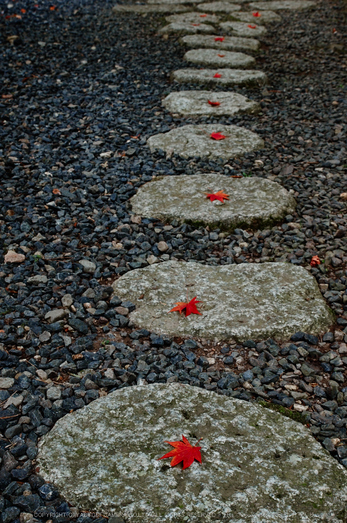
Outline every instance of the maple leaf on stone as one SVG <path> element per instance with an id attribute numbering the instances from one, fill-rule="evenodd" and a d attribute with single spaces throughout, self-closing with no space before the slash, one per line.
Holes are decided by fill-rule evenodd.
<path id="1" fill-rule="evenodd" d="M 196 460 L 200 463 L 202 462 L 200 450 L 202 448 L 197 446 L 192 446 L 184 435 L 182 435 L 182 441 L 176 441 L 172 442 L 164 441 L 175 448 L 157 460 L 173 457 L 169 466 L 173 467 L 182 462 L 183 462 L 183 470 L 189 467 L 193 464 L 194 460 Z"/>
<path id="2" fill-rule="evenodd" d="M 208 100 L 208 104 L 210 104 L 212 106 L 219 106 L 220 104 L 220 102 L 214 101 L 212 101 Z"/>
<path id="3" fill-rule="evenodd" d="M 255 25 L 249 24 L 248 27 L 252 29 L 256 29 L 258 27 Z"/>
<path id="4" fill-rule="evenodd" d="M 217 73 L 212 77 L 215 78 L 221 78 L 222 76 L 222 74 L 218 73 Z"/>
<path id="5" fill-rule="evenodd" d="M 223 37 L 215 37 L 214 41 L 215 39 L 216 43 L 218 41 L 223 42 L 225 38 Z"/>
<path id="6" fill-rule="evenodd" d="M 213 134 L 212 132 L 210 136 L 212 140 L 213 139 L 218 141 L 221 140 L 222 140 L 226 138 L 226 136 L 221 133 L 217 132 L 213 132 Z"/>
<path id="7" fill-rule="evenodd" d="M 226 194 L 225 194 L 222 190 L 215 193 L 206 193 L 206 198 L 209 198 L 212 202 L 216 200 L 220 201 L 224 204 L 224 200 L 229 200 L 228 196 L 230 195 Z"/>
<path id="8" fill-rule="evenodd" d="M 257 11 L 255 12 L 254 12 L 251 14 L 255 17 L 261 17 L 261 14 Z"/>
<path id="9" fill-rule="evenodd" d="M 202 303 L 196 299 L 198 297 L 194 297 L 190 302 L 176 302 L 175 307 L 168 312 L 172 312 L 177 311 L 181 314 L 184 310 L 186 318 L 188 315 L 193 314 L 201 315 L 196 306 L 196 303 Z"/>
<path id="10" fill-rule="evenodd" d="M 218 54 L 218 57 L 225 57 L 225 54 Z"/>
<path id="11" fill-rule="evenodd" d="M 321 262 L 318 256 L 313 256 L 310 262 L 310 265 L 313 267 L 315 267 L 321 264 Z"/>

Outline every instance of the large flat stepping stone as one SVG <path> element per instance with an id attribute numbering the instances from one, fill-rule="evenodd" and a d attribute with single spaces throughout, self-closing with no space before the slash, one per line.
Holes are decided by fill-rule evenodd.
<path id="1" fill-rule="evenodd" d="M 215 28 L 211 25 L 200 23 L 201 24 L 185 23 L 179 22 L 181 23 L 171 23 L 165 26 L 158 31 L 158 33 L 163 34 L 175 33 L 182 34 L 187 34 L 192 33 L 190 34 L 201 33 L 211 33 L 215 32 Z"/>
<path id="2" fill-rule="evenodd" d="M 189 6 L 175 4 L 145 5 L 136 4 L 130 5 L 122 5 L 118 4 L 112 7 L 112 11 L 116 13 L 137 13 L 141 14 L 152 13 L 170 13 L 184 12 L 189 10 Z"/>
<path id="3" fill-rule="evenodd" d="M 347 496 L 347 472 L 313 437 L 305 426 L 259 405 L 228 397 L 187 385 L 174 383 L 129 387 L 113 392 L 58 420 L 53 429 L 40 440 L 37 464 L 44 479 L 56 486 L 69 503 L 81 510 L 121 517 L 128 523 L 176 523 L 259 522 L 286 523 L 290 522 L 343 523 Z M 183 434 L 193 446 L 200 437 L 202 464 L 195 462 L 183 471 L 180 465 L 171 468 L 169 459 L 157 460 L 172 449 L 165 441 L 180 441 Z"/>
<path id="4" fill-rule="evenodd" d="M 179 83 L 183 83 L 202 84 L 207 86 L 220 85 L 225 87 L 238 85 L 243 86 L 263 85 L 267 83 L 267 77 L 265 73 L 261 71 L 253 70 L 221 69 L 203 69 L 199 70 L 197 69 L 187 68 L 174 71 L 172 74 L 172 78 Z"/>
<path id="5" fill-rule="evenodd" d="M 154 4 L 158 5 L 163 4 L 172 4 L 172 0 L 147 0 L 147 4 Z M 197 2 L 197 0 L 175 0 L 174 4 L 192 4 Z"/>
<path id="6" fill-rule="evenodd" d="M 267 10 L 260 11 L 252 11 L 261 15 L 256 17 L 250 12 L 237 12 L 233 14 L 233 18 L 234 18 L 243 22 L 254 24 L 254 23 L 258 24 L 262 24 L 270 22 L 281 22 L 282 17 L 273 11 Z"/>
<path id="7" fill-rule="evenodd" d="M 210 23 L 214 24 L 219 22 L 219 17 L 215 15 L 211 14 L 203 14 L 199 12 L 188 12 L 190 13 L 176 14 L 165 17 L 166 20 L 171 23 Z"/>
<path id="8" fill-rule="evenodd" d="M 245 97 L 237 93 L 229 92 L 192 91 L 171 92 L 161 103 L 169 112 L 187 115 L 198 115 L 219 116 L 226 115 L 231 116 L 240 113 L 248 113 L 253 114 L 259 112 L 260 108 L 259 104 L 249 100 Z M 212 105 L 208 102 L 219 102 L 221 105 Z"/>
<path id="9" fill-rule="evenodd" d="M 154 180 L 143 185 L 130 200 L 133 212 L 147 218 L 155 218 L 165 222 L 176 220 L 180 223 L 189 222 L 187 223 L 208 225 L 212 228 L 233 229 L 237 227 L 261 227 L 279 221 L 285 216 L 293 212 L 297 203 L 287 190 L 277 183 L 261 178 L 249 178 L 235 179 L 212 173 L 212 174 L 172 176 Z M 219 201 L 212 202 L 206 198 L 206 193 L 215 193 L 221 190 L 229 196 L 229 200 L 225 200 L 223 204 Z"/>
<path id="10" fill-rule="evenodd" d="M 222 51 L 223 52 L 213 49 L 194 49 L 185 53 L 184 58 L 187 61 L 195 64 L 204 65 L 215 67 L 222 67 L 245 68 L 253 66 L 256 60 L 252 57 L 240 52 Z"/>
<path id="11" fill-rule="evenodd" d="M 219 25 L 223 30 L 230 31 L 234 34 L 238 36 L 245 37 L 258 37 L 263 35 L 267 33 L 267 31 L 265 27 L 254 23 L 250 24 L 245 23 L 241 22 L 236 22 L 231 21 L 227 22 L 224 22 Z M 248 27 L 252 24 L 252 28 Z"/>
<path id="12" fill-rule="evenodd" d="M 188 35 L 181 38 L 181 42 L 192 48 L 211 48 L 225 50 L 245 50 L 254 51 L 258 50 L 260 44 L 258 40 L 250 38 L 231 37 L 229 36 L 222 37 L 215 35 Z"/>
<path id="13" fill-rule="evenodd" d="M 203 3 L 198 5 L 197 8 L 202 11 L 211 12 L 215 13 L 213 12 L 231 13 L 241 9 L 241 6 L 239 5 L 228 2 L 223 2 L 221 1 L 219 2 Z"/>
<path id="14" fill-rule="evenodd" d="M 256 134 L 244 128 L 232 125 L 220 125 L 208 124 L 206 125 L 188 125 L 177 128 L 165 133 L 158 134 L 151 137 L 146 141 L 152 152 L 161 149 L 170 154 L 175 153 L 184 158 L 195 157 L 222 158 L 227 159 L 240 156 L 248 152 L 251 152 L 262 148 L 264 144 L 263 140 Z M 220 133 L 224 135 L 226 139 L 216 140 L 211 138 L 211 133 Z"/>
<path id="15" fill-rule="evenodd" d="M 256 2 L 249 4 L 252 9 L 260 9 L 280 10 L 284 9 L 291 10 L 302 10 L 310 8 L 316 6 L 316 2 L 311 1 L 307 0 L 283 0 L 279 1 Z"/>
<path id="16" fill-rule="evenodd" d="M 218 266 L 209 266 L 193 262 L 168 261 L 129 272 L 122 276 L 113 284 L 114 294 L 124 301 L 129 300 L 137 307 L 130 315 L 130 319 L 136 326 L 172 336 L 200 337 L 212 340 L 260 340 L 271 338 L 278 340 L 288 339 L 296 332 L 300 331 L 318 335 L 327 330 L 334 321 L 333 315 L 322 297 L 316 281 L 312 275 L 303 268 L 287 263 L 247 263 Z M 198 308 L 201 315 L 192 314 L 187 317 L 177 312 L 169 312 L 177 302 L 187 302 L 196 296 L 199 301 Z"/>

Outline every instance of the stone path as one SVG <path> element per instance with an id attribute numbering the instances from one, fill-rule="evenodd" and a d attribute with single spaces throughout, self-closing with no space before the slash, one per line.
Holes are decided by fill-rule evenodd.
<path id="1" fill-rule="evenodd" d="M 255 24 L 249 24 L 241 22 L 234 22 L 230 21 L 228 22 L 224 22 L 219 25 L 224 30 L 229 31 L 238 36 L 243 37 L 258 37 L 267 33 L 266 29 L 263 26 Z M 252 25 L 252 27 L 249 26 Z"/>
<path id="2" fill-rule="evenodd" d="M 255 39 L 247 38 L 233 37 L 227 36 L 222 39 L 216 35 L 189 35 L 181 38 L 181 42 L 192 48 L 211 48 L 225 50 L 243 50 L 254 51 L 258 50 L 259 46 L 259 41 Z"/>
<path id="3" fill-rule="evenodd" d="M 164 34 L 175 33 L 184 34 L 207 33 L 211 33 L 215 32 L 215 28 L 211 25 L 200 23 L 199 25 L 190 23 L 185 23 L 182 22 L 178 23 L 170 23 L 169 25 L 165 26 L 158 31 L 159 33 Z"/>
<path id="4" fill-rule="evenodd" d="M 237 93 L 227 92 L 220 92 L 216 93 L 209 91 L 182 91 L 170 93 L 161 103 L 172 113 L 176 113 L 186 115 L 208 115 L 212 116 L 231 115 L 239 113 L 249 113 L 254 114 L 259 112 L 260 108 L 259 104 L 249 100 L 243 96 Z M 213 105 L 213 101 L 217 102 L 221 105 Z"/>
<path id="5" fill-rule="evenodd" d="M 246 68 L 252 66 L 256 63 L 254 58 L 243 53 L 227 51 L 220 51 L 213 49 L 194 49 L 185 53 L 184 58 L 187 61 L 195 64 L 216 67 Z"/>
<path id="6" fill-rule="evenodd" d="M 236 179 L 213 173 L 186 176 L 182 175 L 158 178 L 142 186 L 131 199 L 131 206 L 134 213 L 149 218 L 155 218 L 168 223 L 175 220 L 181 223 L 203 224 L 212 227 L 232 230 L 238 227 L 263 227 L 279 221 L 295 210 L 296 204 L 294 198 L 278 183 L 255 177 Z M 230 197 L 223 204 L 219 201 L 212 202 L 206 198 L 206 193 L 214 193 L 221 190 Z"/>
<path id="7" fill-rule="evenodd" d="M 187 83 L 207 85 L 221 85 L 225 87 L 238 85 L 241 86 L 264 85 L 267 81 L 267 77 L 262 71 L 252 70 L 222 69 L 200 69 L 202 70 L 186 68 L 174 71 L 172 75 L 172 78 L 179 83 L 187 84 Z"/>
<path id="8" fill-rule="evenodd" d="M 152 523 L 186 521 L 190 523 L 209 523 L 263 521 L 269 523 L 342 521 L 331 514 L 344 513 L 347 500 L 347 471 L 332 458 L 310 434 L 306 427 L 260 406 L 181 384 L 160 384 L 141 387 L 131 387 L 114 392 L 78 411 L 63 417 L 41 441 L 38 465 L 45 480 L 58 486 L 60 490 L 73 505 L 91 511 L 121 517 L 128 522 Z M 171 449 L 165 442 L 180 439 L 182 432 L 194 446 L 198 438 L 203 438 L 201 443 L 202 464 L 196 462 L 183 472 L 179 467 L 170 468 L 168 460 L 157 460 Z"/>
<path id="9" fill-rule="evenodd" d="M 271 338 L 278 340 L 289 339 L 293 333 L 300 331 L 316 334 L 324 333 L 334 322 L 333 315 L 322 297 L 315 279 L 304 268 L 280 262 L 276 263 L 247 264 L 216 266 L 208 266 L 193 262 L 168 261 L 135 270 L 122 276 L 113 285 L 114 295 L 125 301 L 130 301 L 137 307 L 130 315 L 131 322 L 140 328 L 146 328 L 157 333 L 188 337 L 199 337 L 212 340 L 259 340 Z M 192 314 L 187 318 L 182 314 L 169 312 L 177 302 L 188 302 L 196 295 L 200 301 L 199 308 L 201 315 Z"/>
<path id="10" fill-rule="evenodd" d="M 259 11 L 254 12 L 259 14 L 256 18 L 252 12 L 238 12 L 233 14 L 233 18 L 234 18 L 243 22 L 260 24 L 271 22 L 281 22 L 281 16 L 273 11 L 266 10 Z"/>
<path id="11" fill-rule="evenodd" d="M 147 143 L 150 148 L 151 152 L 161 149 L 169 155 L 176 154 L 184 158 L 193 157 L 224 158 L 236 157 L 255 150 L 263 148 L 263 140 L 256 134 L 242 127 L 222 125 L 206 124 L 208 125 L 188 125 L 174 129 L 169 132 L 156 135 L 149 138 Z M 218 140 L 211 138 L 211 133 L 220 133 L 224 135 L 224 139 Z"/>

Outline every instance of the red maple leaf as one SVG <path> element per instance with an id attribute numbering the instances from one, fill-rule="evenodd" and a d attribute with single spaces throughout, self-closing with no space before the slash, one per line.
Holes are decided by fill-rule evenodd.
<path id="1" fill-rule="evenodd" d="M 222 140 L 226 138 L 226 136 L 221 133 L 217 132 L 212 132 L 214 133 L 211 133 L 210 137 L 213 139 L 219 141 L 217 140 Z"/>
<path id="2" fill-rule="evenodd" d="M 207 14 L 201 14 L 200 17 L 207 17 Z"/>
<path id="3" fill-rule="evenodd" d="M 252 29 L 256 29 L 258 27 L 255 25 L 249 24 L 248 27 Z"/>
<path id="4" fill-rule="evenodd" d="M 215 78 L 221 78 L 222 76 L 222 74 L 218 73 L 217 73 L 212 77 Z"/>
<path id="5" fill-rule="evenodd" d="M 200 449 L 202 448 L 197 446 L 192 446 L 184 435 L 182 435 L 182 441 L 176 441 L 174 442 L 164 441 L 175 448 L 157 460 L 173 457 L 169 466 L 173 467 L 183 461 L 183 470 L 190 467 L 196 459 L 200 463 L 202 463 Z"/>
<path id="6" fill-rule="evenodd" d="M 185 309 L 185 315 L 186 317 L 190 315 L 190 314 L 194 314 L 201 315 L 196 306 L 196 303 L 202 303 L 199 301 L 195 299 L 198 297 L 194 297 L 190 302 L 176 302 L 176 306 L 168 312 L 172 312 L 176 311 L 180 312 L 180 315 Z"/>
<path id="7" fill-rule="evenodd" d="M 219 57 L 225 57 L 225 54 L 218 54 Z"/>
<path id="8" fill-rule="evenodd" d="M 212 106 L 219 106 L 220 104 L 220 102 L 215 101 L 217 102 L 215 102 L 208 100 L 208 104 L 210 104 Z"/>
<path id="9" fill-rule="evenodd" d="M 193 23 L 190 25 L 195 26 L 200 26 L 200 24 L 198 23 Z"/>
<path id="10" fill-rule="evenodd" d="M 217 200 L 222 202 L 223 204 L 224 202 L 224 200 L 229 200 L 228 196 L 230 195 L 226 194 L 222 191 L 222 190 L 215 193 L 206 193 L 206 198 L 209 198 L 211 202 Z"/>
<path id="11" fill-rule="evenodd" d="M 258 11 L 257 12 L 253 12 L 252 15 L 255 17 L 260 17 L 261 15 Z"/>
<path id="12" fill-rule="evenodd" d="M 313 267 L 315 267 L 321 264 L 321 262 L 318 256 L 313 256 L 311 260 L 310 265 Z"/>
<path id="13" fill-rule="evenodd" d="M 214 41 L 215 39 L 215 41 L 219 41 L 223 42 L 225 38 L 223 37 L 215 37 Z"/>

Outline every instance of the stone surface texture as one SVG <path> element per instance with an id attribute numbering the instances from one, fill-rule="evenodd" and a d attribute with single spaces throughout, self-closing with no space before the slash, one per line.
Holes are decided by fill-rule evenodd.
<path id="1" fill-rule="evenodd" d="M 310 8 L 317 6 L 317 3 L 309 0 L 280 0 L 282 1 L 277 1 L 255 2 L 250 4 L 251 9 L 259 9 L 280 10 L 284 9 L 291 10 L 302 10 Z"/>
<path id="2" fill-rule="evenodd" d="M 172 0 L 146 0 L 146 3 L 149 4 L 154 4 L 158 5 L 165 4 L 172 4 Z M 190 4 L 197 3 L 197 1 L 195 0 L 175 0 L 174 4 Z"/>
<path id="3" fill-rule="evenodd" d="M 202 91 L 189 91 L 171 92 L 162 102 L 163 106 L 172 113 L 176 113 L 186 115 L 209 115 L 213 116 L 228 115 L 233 115 L 239 113 L 249 113 L 253 114 L 259 112 L 260 106 L 257 102 L 251 101 L 242 95 L 231 92 L 214 92 L 200 90 Z M 212 106 L 207 101 L 216 101 L 220 102 L 220 106 Z"/>
<path id="4" fill-rule="evenodd" d="M 115 5 L 112 9 L 114 13 L 130 12 L 143 14 L 150 13 L 170 13 L 184 12 L 189 10 L 189 7 L 184 5 L 178 5 L 174 3 L 169 4 L 143 5 L 138 4 L 128 5 Z"/>
<path id="5" fill-rule="evenodd" d="M 4 258 L 4 262 L 7 263 L 21 263 L 25 261 L 25 255 L 18 253 L 12 250 L 10 250 L 5 254 Z"/>
<path id="6" fill-rule="evenodd" d="M 202 23 L 198 25 L 194 25 L 191 23 L 185 23 L 181 22 L 179 23 L 171 23 L 161 28 L 158 33 L 162 34 L 177 33 L 186 34 L 207 33 L 211 33 L 215 32 L 215 28 L 211 25 Z"/>
<path id="7" fill-rule="evenodd" d="M 239 5 L 228 2 L 219 1 L 217 2 L 211 2 L 199 4 L 197 7 L 199 10 L 209 12 L 214 12 L 231 13 L 241 9 L 241 6 Z"/>
<path id="8" fill-rule="evenodd" d="M 233 19 L 234 18 L 243 22 L 251 23 L 262 24 L 270 22 L 279 22 L 283 19 L 281 16 L 273 11 L 267 10 L 261 10 L 260 13 L 261 17 L 254 17 L 252 12 L 238 12 L 233 15 Z"/>
<path id="9" fill-rule="evenodd" d="M 258 50 L 259 46 L 259 41 L 255 39 L 249 38 L 232 37 L 228 36 L 224 37 L 224 41 L 216 41 L 217 35 L 188 35 L 181 38 L 181 42 L 192 48 L 211 48 L 225 50 L 243 50 L 254 51 Z"/>
<path id="10" fill-rule="evenodd" d="M 132 211 L 148 218 L 157 218 L 166 222 L 177 220 L 181 222 L 199 223 L 213 227 L 232 229 L 236 227 L 263 226 L 279 220 L 294 211 L 296 205 L 293 197 L 278 183 L 259 178 L 246 178 L 236 179 L 213 173 L 186 176 L 182 175 L 173 176 L 156 179 L 143 185 L 131 199 Z M 229 195 L 229 199 L 223 203 L 217 201 L 211 202 L 206 197 L 206 193 L 214 193 L 220 190 Z"/>
<path id="11" fill-rule="evenodd" d="M 205 16 L 200 12 L 188 12 L 190 13 L 177 14 L 171 15 L 164 18 L 170 23 L 218 23 L 220 18 L 215 15 L 211 14 L 206 14 Z"/>
<path id="12" fill-rule="evenodd" d="M 185 53 L 184 59 L 189 62 L 200 65 L 205 65 L 215 67 L 222 67 L 245 68 L 253 66 L 256 60 L 252 57 L 240 52 L 222 51 L 223 52 L 213 49 L 194 49 Z"/>
<path id="13" fill-rule="evenodd" d="M 192 336 L 222 340 L 234 339 L 240 341 L 271 338 L 280 340 L 287 339 L 296 332 L 300 331 L 314 334 L 323 333 L 333 322 L 333 316 L 322 297 L 315 279 L 303 268 L 280 262 L 276 263 L 266 262 L 261 264 L 245 263 L 236 265 L 208 266 L 193 262 L 168 261 L 141 269 L 134 270 L 124 275 L 113 284 L 114 294 L 122 299 L 129 300 L 136 305 L 136 310 L 129 314 L 132 322 L 141 328 L 148 328 L 155 332 L 179 336 Z M 201 315 L 191 315 L 187 317 L 176 312 L 168 314 L 175 303 L 190 300 L 195 296 L 200 300 L 199 309 Z"/>
<path id="14" fill-rule="evenodd" d="M 214 69 L 197 69 L 187 68 L 177 70 L 172 73 L 172 78 L 179 83 L 187 83 L 209 85 L 221 85 L 225 87 L 238 85 L 242 86 L 263 85 L 267 83 L 267 77 L 264 72 L 256 70 L 245 70 L 229 69 L 227 68 L 218 70 Z M 222 75 L 216 79 L 216 74 Z"/>
<path id="15" fill-rule="evenodd" d="M 222 158 L 227 159 L 240 156 L 248 152 L 251 152 L 262 148 L 264 144 L 263 140 L 256 134 L 244 128 L 232 125 L 204 124 L 206 125 L 188 125 L 177 128 L 165 133 L 161 133 L 150 137 L 147 142 L 151 152 L 160 149 L 164 150 L 168 154 L 175 153 L 184 158 L 195 157 Z M 222 140 L 214 140 L 209 136 L 214 132 L 222 133 L 226 138 Z"/>
<path id="16" fill-rule="evenodd" d="M 223 30 L 230 31 L 234 34 L 238 36 L 245 37 L 258 37 L 267 33 L 267 32 L 264 26 L 258 25 L 256 23 L 250 24 L 239 22 L 230 21 L 228 22 L 224 22 L 219 25 Z M 256 27 L 253 29 L 247 26 L 253 25 Z"/>
<path id="17" fill-rule="evenodd" d="M 38 461 L 40 473 L 47 481 L 56 485 L 69 502 L 81 510 L 112 514 L 125 519 L 129 523 L 175 523 L 187 521 L 191 523 L 246 523 L 257 522 L 276 523 L 302 522 L 309 523 L 344 523 L 347 498 L 347 471 L 330 456 L 304 426 L 263 407 L 183 384 L 158 384 L 143 386 L 135 386 L 116 391 L 59 420 L 51 431 L 41 440 Z M 180 466 L 171 468 L 168 460 L 157 460 L 172 449 L 165 441 L 179 441 L 183 433 L 194 446 L 200 437 L 202 464 L 195 462 L 184 472 Z"/>

